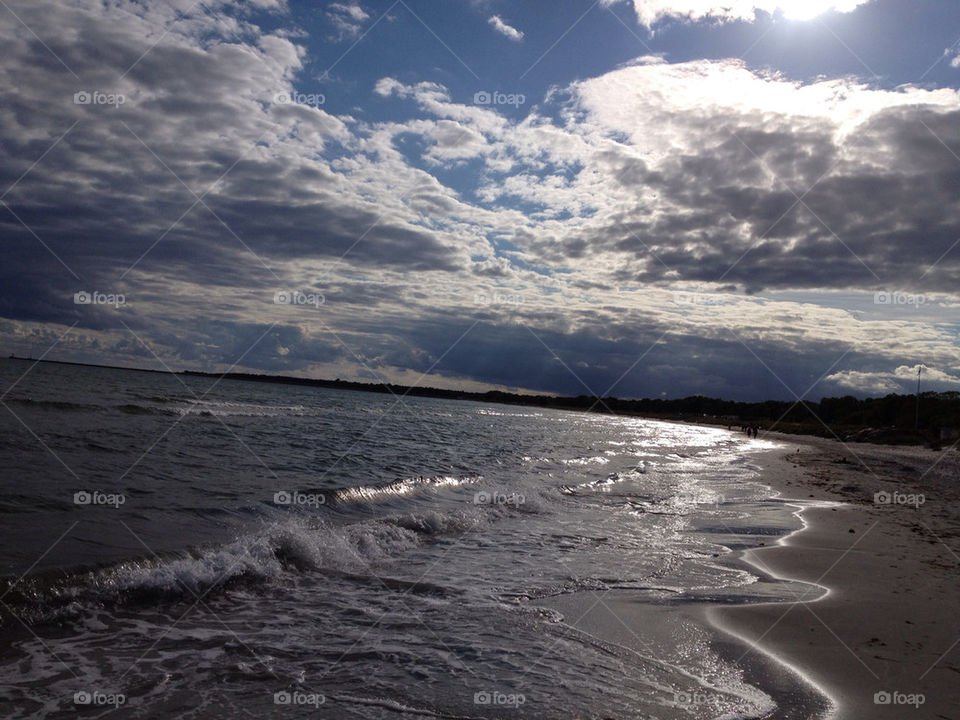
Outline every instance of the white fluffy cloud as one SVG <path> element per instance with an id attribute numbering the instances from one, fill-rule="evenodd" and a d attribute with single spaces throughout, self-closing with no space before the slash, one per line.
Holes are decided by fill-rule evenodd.
<path id="1" fill-rule="evenodd" d="M 937 383 L 944 383 L 954 385 L 960 385 L 960 376 L 954 375 L 941 369 L 924 365 L 922 369 L 921 377 L 921 381 Z M 917 379 L 919 366 L 898 366 L 894 372 L 895 376 L 901 379 L 912 381 Z"/>
<path id="2" fill-rule="evenodd" d="M 334 2 L 327 5 L 326 16 L 337 32 L 336 39 L 342 40 L 356 38 L 363 29 L 363 23 L 369 19 L 370 15 L 356 2 L 343 3 L 339 2 Z"/>
<path id="3" fill-rule="evenodd" d="M 519 42 L 523 39 L 524 33 L 508 24 L 498 15 L 493 15 L 488 19 L 488 23 L 498 32 L 511 40 Z"/>
<path id="4" fill-rule="evenodd" d="M 840 387 L 867 394 L 910 393 L 915 391 L 919 365 L 909 366 L 902 365 L 891 371 L 868 372 L 845 370 L 828 376 L 826 380 Z M 957 390 L 960 386 L 960 376 L 950 373 L 938 368 L 924 365 L 921 380 L 921 390 L 930 391 Z"/>
<path id="5" fill-rule="evenodd" d="M 876 373 L 846 370 L 827 376 L 826 380 L 843 390 L 872 395 L 880 395 L 902 391 L 902 383 L 898 382 L 893 374 L 888 372 Z"/>
<path id="6" fill-rule="evenodd" d="M 769 13 L 781 12 L 787 17 L 800 20 L 807 19 L 828 11 L 850 12 L 872 0 L 605 0 L 605 5 L 625 1 L 631 2 L 641 23 L 650 26 L 665 18 L 676 18 L 697 21 L 701 20 L 726 21 L 741 20 L 752 21 L 758 11 Z"/>

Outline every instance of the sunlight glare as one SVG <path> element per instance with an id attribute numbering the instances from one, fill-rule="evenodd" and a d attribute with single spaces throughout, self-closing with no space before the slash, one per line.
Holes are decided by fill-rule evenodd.
<path id="1" fill-rule="evenodd" d="M 785 17 L 790 20 L 801 21 L 808 21 L 813 19 L 823 13 L 834 8 L 837 3 L 832 0 L 782 0 L 779 5 Z"/>

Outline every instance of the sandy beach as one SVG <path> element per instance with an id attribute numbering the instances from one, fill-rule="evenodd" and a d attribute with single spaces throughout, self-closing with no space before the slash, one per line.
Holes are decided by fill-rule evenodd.
<path id="1" fill-rule="evenodd" d="M 957 605 L 960 593 L 960 452 L 857 444 L 768 433 L 765 438 L 790 445 L 757 457 L 761 480 L 794 509 L 803 527 L 762 548 L 735 552 L 728 562 L 746 561 L 763 581 L 791 580 L 795 601 L 740 604 L 690 602 L 685 611 L 694 622 L 706 620 L 720 631 L 714 649 L 743 670 L 745 680 L 771 696 L 779 707 L 764 720 L 803 720 L 826 717 L 836 720 L 859 720 L 878 718 L 960 720 L 960 614 Z M 543 602 L 573 619 L 576 628 L 641 653 L 653 634 L 670 632 L 661 609 L 639 601 L 630 592 L 610 592 L 599 599 L 590 593 L 568 595 Z M 699 718 L 707 707 L 689 709 Z"/>
<path id="2" fill-rule="evenodd" d="M 710 608 L 708 615 L 717 626 L 741 640 L 742 660 L 761 654 L 773 655 L 788 664 L 828 695 L 834 702 L 833 716 L 841 720 L 869 718 L 960 718 L 960 618 L 957 606 L 960 590 L 958 535 L 960 531 L 960 459 L 956 450 L 935 451 L 918 448 L 898 448 L 769 434 L 768 438 L 792 444 L 789 453 L 775 450 L 762 458 L 763 479 L 785 498 L 805 502 L 830 501 L 830 506 L 809 506 L 799 511 L 805 527 L 772 546 L 744 552 L 744 559 L 764 574 L 811 583 L 793 602 Z"/>

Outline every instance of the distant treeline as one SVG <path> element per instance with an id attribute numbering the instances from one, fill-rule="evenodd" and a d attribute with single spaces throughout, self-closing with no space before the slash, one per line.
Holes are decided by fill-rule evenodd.
<path id="1" fill-rule="evenodd" d="M 241 380 L 384 393 L 400 396 L 429 397 L 641 416 L 663 419 L 692 421 L 736 427 L 757 426 L 763 429 L 867 441 L 937 444 L 943 436 L 951 439 L 951 430 L 960 429 L 960 392 L 928 392 L 920 394 L 918 415 L 917 396 L 891 394 L 881 398 L 858 399 L 852 396 L 797 402 L 784 401 L 740 402 L 697 396 L 680 399 L 650 399 L 628 400 L 611 397 L 527 395 L 499 391 L 475 392 L 398 385 L 301 378 L 243 373 L 227 373 L 224 378 Z M 221 377 L 215 373 L 185 371 L 185 375 Z"/>
<path id="2" fill-rule="evenodd" d="M 811 401 L 791 402 L 787 401 L 739 402 L 696 396 L 672 400 L 653 399 L 633 400 L 603 399 L 602 403 L 612 412 L 699 421 L 731 426 L 758 426 L 763 429 L 885 443 L 926 443 L 936 446 L 941 440 L 956 439 L 960 426 L 960 392 L 925 392 L 918 396 L 893 394 L 878 398 L 859 399 L 852 396 L 822 398 L 819 402 Z"/>

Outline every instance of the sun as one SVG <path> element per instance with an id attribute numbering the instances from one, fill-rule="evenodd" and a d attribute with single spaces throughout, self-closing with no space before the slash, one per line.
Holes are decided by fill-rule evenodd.
<path id="1" fill-rule="evenodd" d="M 790 20 L 799 21 L 808 21 L 830 10 L 836 9 L 838 5 L 843 4 L 833 0 L 781 0 L 778 4 L 785 17 Z"/>

